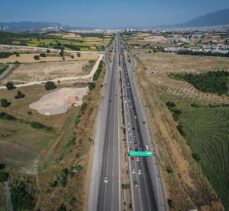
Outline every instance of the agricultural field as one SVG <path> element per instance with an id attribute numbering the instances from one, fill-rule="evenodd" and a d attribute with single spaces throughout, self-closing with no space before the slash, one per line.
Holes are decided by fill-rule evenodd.
<path id="1" fill-rule="evenodd" d="M 226 209 L 228 205 L 225 197 L 228 196 L 228 189 L 225 185 L 228 181 L 227 177 L 229 168 L 228 167 L 228 107 L 229 103 L 228 90 L 221 91 L 222 86 L 217 87 L 213 85 L 217 81 L 224 84 L 225 80 L 228 80 L 227 72 L 222 76 L 222 71 L 228 71 L 229 69 L 229 63 L 228 59 L 220 57 L 207 57 L 190 56 L 162 53 L 147 53 L 132 49 L 137 56 L 138 64 L 136 70 L 137 81 L 147 114 L 157 148 L 158 157 L 165 187 L 165 193 L 171 210 L 185 210 L 197 208 L 201 209 L 222 210 L 222 202 Z M 174 108 L 170 109 L 165 105 L 169 102 L 170 106 L 176 105 Z M 204 81 L 202 75 L 206 76 Z M 201 84 L 199 80 L 203 80 Z"/>
<path id="2" fill-rule="evenodd" d="M 108 44 L 111 38 L 111 36 L 110 35 L 100 34 L 80 34 L 68 33 L 34 34 L 30 34 L 22 33 L 18 34 L 14 33 L 0 32 L 0 44 L 15 45 L 38 47 L 53 48 L 58 49 L 62 48 L 66 50 L 89 51 L 103 51 Z"/>
<path id="3" fill-rule="evenodd" d="M 45 209 L 56 210 L 65 208 L 70 209 L 82 210 L 86 202 L 86 193 L 89 176 L 88 172 L 88 167 L 90 160 L 91 147 L 93 142 L 92 135 L 103 82 L 105 70 L 104 65 L 99 65 L 95 79 L 91 82 L 90 91 L 88 91 L 88 83 L 66 83 L 56 84 L 57 88 L 53 90 L 46 90 L 44 84 L 17 88 L 12 90 L 0 89 L 1 105 L 4 98 L 10 103 L 6 107 L 0 106 L 0 126 L 2 130 L 0 132 L 0 155 L 1 164 L 7 165 L 1 172 L 8 172 L 10 176 L 10 185 L 12 196 L 13 204 L 19 200 L 17 209 L 22 210 Z M 41 97 L 54 91 L 62 90 L 67 87 L 72 90 L 84 86 L 87 90 L 84 97 L 79 99 L 77 97 L 74 99 L 83 101 L 77 106 L 70 106 L 67 112 L 56 115 L 43 115 L 30 108 L 31 104 L 38 101 Z M 15 99 L 18 94 L 20 90 L 22 98 Z M 1 192 L 5 192 L 4 186 L 0 186 Z M 7 202 L 0 200 L 2 207 Z M 23 199 L 21 192 L 26 196 Z M 67 93 L 63 93 L 66 98 Z"/>
<path id="4" fill-rule="evenodd" d="M 204 173 L 207 177 L 211 183 L 218 194 L 223 203 L 225 208 L 229 208 L 228 196 L 229 194 L 229 161 L 228 157 L 229 153 L 229 107 L 195 107 L 188 105 L 181 104 L 176 107 L 182 112 L 178 118 L 178 122 L 182 127 L 182 131 L 186 140 L 192 151 L 192 154 L 195 160 L 199 163 L 202 168 Z"/>

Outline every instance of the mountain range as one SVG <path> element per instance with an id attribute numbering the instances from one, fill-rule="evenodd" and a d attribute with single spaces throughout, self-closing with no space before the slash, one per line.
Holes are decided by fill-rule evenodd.
<path id="1" fill-rule="evenodd" d="M 93 30 L 96 28 L 88 27 L 72 27 L 58 23 L 36 22 L 24 21 L 21 21 L 17 22 L 10 22 L 6 23 L 0 22 L 0 31 L 18 32 L 29 31 L 52 31 L 71 30 Z M 179 24 L 167 25 L 163 25 L 157 27 L 164 28 L 169 28 L 200 27 L 209 27 L 216 26 L 229 25 L 229 9 L 223 9 L 225 10 L 221 10 L 201 16 L 184 23 Z"/>

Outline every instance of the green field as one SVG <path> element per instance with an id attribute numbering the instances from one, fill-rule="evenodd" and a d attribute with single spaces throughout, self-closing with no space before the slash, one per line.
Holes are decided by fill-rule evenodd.
<path id="1" fill-rule="evenodd" d="M 19 45 L 26 46 L 41 47 L 50 48 L 54 48 L 58 49 L 63 48 L 67 50 L 74 50 L 85 51 L 83 50 L 92 51 L 96 51 L 94 50 L 103 51 L 110 40 L 110 36 L 106 36 L 102 34 L 93 34 L 93 38 L 91 34 L 81 34 L 81 36 L 77 38 L 65 38 L 66 33 L 60 34 L 51 34 L 21 33 L 20 34 L 14 33 L 4 32 L 0 32 L 0 44 Z"/>
<path id="2" fill-rule="evenodd" d="M 188 144 L 192 150 L 192 154 L 194 159 L 200 164 L 205 174 L 208 178 L 211 183 L 225 206 L 226 210 L 229 210 L 229 199 L 228 201 L 229 193 L 229 107 L 197 107 L 180 105 L 176 106 L 181 112 L 178 118 L 178 122 L 181 126 L 183 135 L 186 139 Z"/>
<path id="3" fill-rule="evenodd" d="M 29 125 L 16 121 L 0 120 L 0 146 L 1 144 L 0 153 L 0 158 L 1 162 L 7 165 L 12 167 L 19 168 L 23 166 L 29 167 L 32 161 L 38 158 L 39 154 L 48 147 L 52 139 L 54 134 L 50 132 L 44 130 L 34 129 Z"/>
<path id="4" fill-rule="evenodd" d="M 199 74 L 187 73 L 183 73 L 171 74 L 170 76 L 175 79 L 179 80 L 183 80 L 192 84 L 194 87 L 203 92 L 212 93 L 222 94 L 226 94 L 228 93 L 229 73 L 229 72 L 225 71 L 212 71 L 208 72 Z"/>

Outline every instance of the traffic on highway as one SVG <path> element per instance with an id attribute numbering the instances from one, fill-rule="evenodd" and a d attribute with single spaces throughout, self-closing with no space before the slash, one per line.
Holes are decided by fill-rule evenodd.
<path id="1" fill-rule="evenodd" d="M 109 50 L 112 54 L 112 60 L 109 64 L 108 53 L 106 54 L 105 59 L 107 66 L 107 76 L 105 79 L 106 88 L 104 96 L 106 99 L 103 103 L 102 109 L 100 109 L 100 117 L 103 113 L 106 118 L 102 121 L 106 124 L 98 126 L 105 128 L 99 130 L 100 135 L 95 137 L 99 140 L 95 140 L 98 145 L 97 149 L 101 155 L 94 158 L 93 163 L 97 165 L 98 169 L 94 170 L 94 176 L 92 170 L 88 210 L 109 211 L 122 210 L 121 189 L 120 162 L 120 116 L 124 114 L 127 148 L 126 157 L 128 161 L 128 168 L 131 196 L 131 204 L 129 208 L 135 211 L 166 210 L 164 199 L 164 195 L 156 156 L 148 126 L 147 119 L 136 88 L 133 73 L 134 64 L 128 68 L 125 55 L 128 53 L 120 37 L 117 35 L 114 39 L 112 46 Z"/>

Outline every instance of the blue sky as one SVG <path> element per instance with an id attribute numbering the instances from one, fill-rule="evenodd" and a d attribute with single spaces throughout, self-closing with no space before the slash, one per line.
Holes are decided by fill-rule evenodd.
<path id="1" fill-rule="evenodd" d="M 181 23 L 201 15 L 221 9 L 229 8 L 229 0 L 0 0 L 1 4 L 0 22 L 17 21 L 34 21 L 57 22 L 70 25 L 77 26 L 102 27 L 112 27 L 151 26 L 163 24 Z"/>

